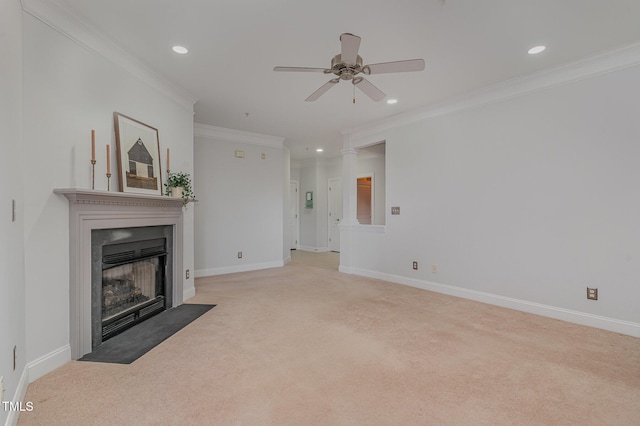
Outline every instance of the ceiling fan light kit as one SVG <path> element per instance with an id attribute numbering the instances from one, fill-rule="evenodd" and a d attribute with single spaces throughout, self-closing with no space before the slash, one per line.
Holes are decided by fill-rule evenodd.
<path id="1" fill-rule="evenodd" d="M 289 67 L 276 66 L 273 71 L 296 72 L 321 72 L 325 74 L 333 74 L 337 76 L 330 80 L 310 95 L 305 101 L 312 102 L 316 100 L 341 80 L 349 81 L 376 103 L 386 98 L 385 93 L 359 74 L 367 75 L 388 73 L 422 71 L 425 67 L 424 59 L 418 59 L 363 65 L 363 60 L 358 54 L 361 37 L 348 33 L 344 33 L 340 36 L 341 48 L 341 53 L 334 56 L 331 62 L 331 68 Z"/>

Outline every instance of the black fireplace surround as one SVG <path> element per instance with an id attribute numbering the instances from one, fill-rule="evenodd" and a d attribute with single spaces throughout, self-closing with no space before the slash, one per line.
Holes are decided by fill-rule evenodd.
<path id="1" fill-rule="evenodd" d="M 92 350 L 96 349 L 102 342 L 154 315 L 172 307 L 173 226 L 157 226 L 91 230 L 92 260 L 91 312 Z"/>

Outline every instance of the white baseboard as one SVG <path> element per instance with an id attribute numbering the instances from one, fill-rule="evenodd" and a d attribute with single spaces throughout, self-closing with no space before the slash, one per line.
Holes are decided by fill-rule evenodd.
<path id="1" fill-rule="evenodd" d="M 600 316 L 528 301 L 472 290 L 454 286 L 421 280 L 390 274 L 358 268 L 340 266 L 338 271 L 346 273 L 364 276 L 444 294 L 472 300 L 534 314 L 578 324 L 606 330 L 636 337 L 640 337 L 640 323 L 636 323 L 613 318 Z"/>
<path id="2" fill-rule="evenodd" d="M 315 247 L 305 246 L 301 246 L 300 245 L 299 250 L 303 251 L 316 252 L 325 252 L 329 251 L 328 247 Z"/>
<path id="3" fill-rule="evenodd" d="M 196 291 L 194 286 L 192 284 L 192 286 L 185 288 L 183 288 L 183 302 L 195 296 L 196 295 Z"/>
<path id="4" fill-rule="evenodd" d="M 71 360 L 71 349 L 69 344 L 64 346 L 28 363 L 26 367 L 28 371 L 28 381 L 31 383 L 48 373 L 63 365 Z"/>
<path id="5" fill-rule="evenodd" d="M 249 271 L 274 268 L 279 267 L 285 266 L 283 261 L 273 261 L 271 262 L 267 262 L 251 264 L 247 264 L 207 269 L 195 270 L 195 278 L 210 276 Z"/>
<path id="6" fill-rule="evenodd" d="M 11 401 L 16 402 L 28 402 L 25 399 L 29 383 L 29 374 L 28 369 L 26 366 L 23 370 L 15 393 Z M 9 411 L 5 422 L 5 426 L 13 426 L 17 425 L 20 411 Z"/>
<path id="7" fill-rule="evenodd" d="M 284 265 L 286 265 L 292 261 L 291 256 L 288 256 L 288 257 L 284 259 Z"/>

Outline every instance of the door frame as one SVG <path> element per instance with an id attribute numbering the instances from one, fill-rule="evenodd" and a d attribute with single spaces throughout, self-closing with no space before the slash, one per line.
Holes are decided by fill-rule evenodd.
<path id="1" fill-rule="evenodd" d="M 327 232 L 327 246 L 329 251 L 337 251 L 331 249 L 331 235 L 332 223 L 333 221 L 331 215 L 330 217 L 331 211 L 331 194 L 330 188 L 332 182 L 337 182 L 336 187 L 340 188 L 340 192 L 342 192 L 342 178 L 339 176 L 336 177 L 328 178 L 327 183 L 327 225 L 328 223 Z M 338 209 L 341 220 L 342 218 L 342 209 Z M 338 248 L 337 252 L 340 252 L 340 241 L 338 241 Z M 340 194 L 340 200 L 342 201 L 343 194 Z"/>
<path id="2" fill-rule="evenodd" d="M 366 178 L 371 178 L 371 202 L 370 206 L 371 212 L 371 225 L 375 224 L 375 179 L 374 172 L 370 172 L 357 175 L 357 179 Z M 356 206 L 356 212 L 357 210 L 357 204 Z"/>
<path id="3" fill-rule="evenodd" d="M 289 243 L 291 249 L 300 249 L 300 215 L 299 180 L 290 180 L 290 196 L 291 194 L 291 185 L 295 183 L 296 193 L 292 196 L 294 200 L 290 200 L 290 203 L 295 201 L 295 216 L 296 214 L 294 231 L 295 233 L 295 244 L 291 248 L 291 242 L 294 238 L 294 235 L 291 236 Z M 290 216 L 288 220 L 291 220 Z"/>

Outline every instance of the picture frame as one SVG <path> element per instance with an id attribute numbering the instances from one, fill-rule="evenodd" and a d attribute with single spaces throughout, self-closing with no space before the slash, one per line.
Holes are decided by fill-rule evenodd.
<path id="1" fill-rule="evenodd" d="M 119 179 L 119 191 L 123 192 L 162 196 L 162 174 L 158 130 L 146 124 L 118 112 L 114 112 L 114 118 L 116 141 L 117 163 Z"/>

